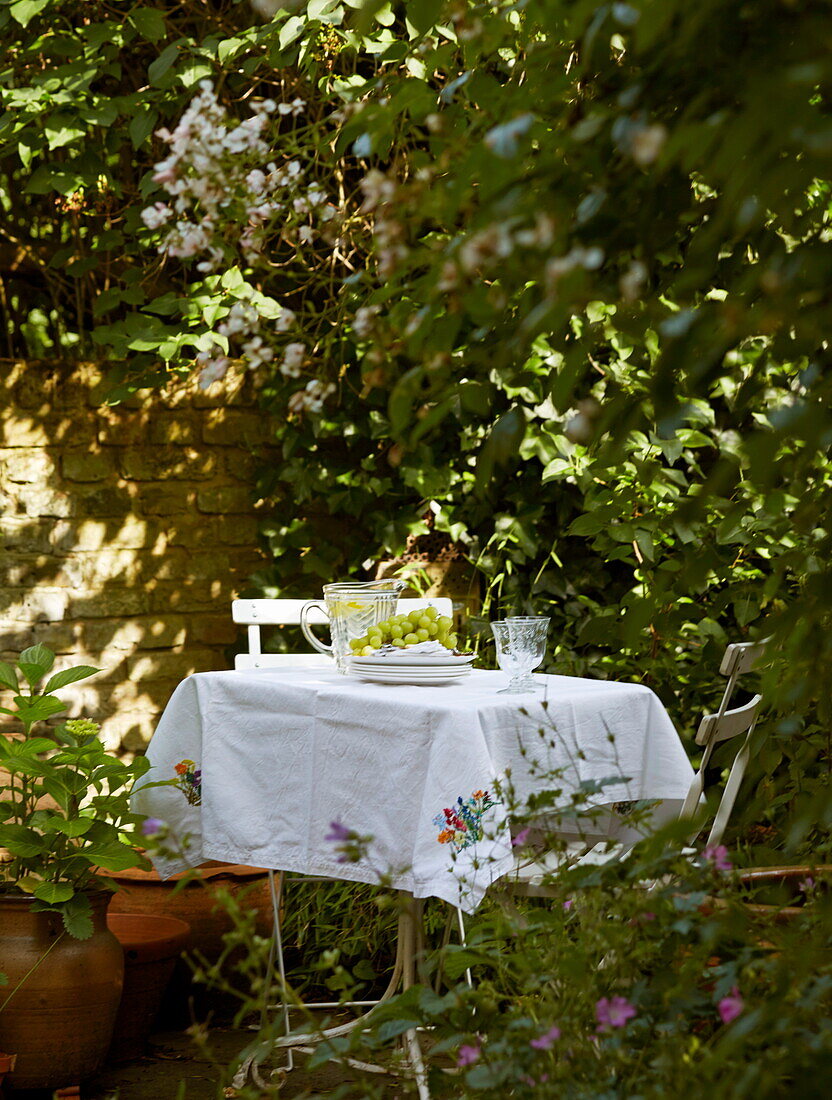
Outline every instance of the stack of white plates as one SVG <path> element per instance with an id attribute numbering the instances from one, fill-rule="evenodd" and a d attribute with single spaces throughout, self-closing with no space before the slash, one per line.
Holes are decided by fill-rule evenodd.
<path id="1" fill-rule="evenodd" d="M 449 651 L 446 655 L 408 654 L 406 649 L 400 652 L 381 656 L 370 655 L 350 659 L 350 672 L 362 680 L 392 684 L 394 683 L 428 685 L 455 681 L 469 675 L 474 654 L 455 655 Z"/>

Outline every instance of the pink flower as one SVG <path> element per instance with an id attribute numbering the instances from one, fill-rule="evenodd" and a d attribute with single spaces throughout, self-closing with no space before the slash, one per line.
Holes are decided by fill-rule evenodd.
<path id="1" fill-rule="evenodd" d="M 480 1058 L 481 1050 L 480 1046 L 463 1044 L 459 1049 L 457 1063 L 457 1067 L 463 1067 L 471 1064 L 475 1062 Z"/>
<path id="2" fill-rule="evenodd" d="M 516 834 L 511 841 L 512 845 L 518 847 L 524 845 L 531 830 L 528 826 Z"/>
<path id="3" fill-rule="evenodd" d="M 727 848 L 723 845 L 709 845 L 704 849 L 703 854 L 704 859 L 713 864 L 716 870 L 724 873 L 728 873 L 734 868 L 729 856 Z"/>
<path id="4" fill-rule="evenodd" d="M 812 876 L 808 876 L 798 884 L 798 889 L 808 895 L 815 889 L 816 883 Z"/>
<path id="5" fill-rule="evenodd" d="M 717 1007 L 722 1022 L 727 1025 L 735 1019 L 743 1012 L 744 1006 L 744 1002 L 736 985 L 728 995 L 719 1001 Z"/>
<path id="6" fill-rule="evenodd" d="M 618 995 L 610 999 L 602 998 L 597 1002 L 595 1011 L 598 1024 L 598 1032 L 604 1032 L 616 1028 L 624 1027 L 629 1019 L 633 1018 L 637 1013 L 635 1007 L 625 998 Z"/>
<path id="7" fill-rule="evenodd" d="M 569 911 L 573 907 L 574 903 L 574 899 L 570 898 L 563 902 L 563 911 Z"/>
<path id="8" fill-rule="evenodd" d="M 561 1036 L 561 1030 L 554 1024 L 549 1030 L 538 1037 L 534 1039 L 530 1040 L 530 1046 L 535 1049 L 542 1050 L 549 1050 Z"/>

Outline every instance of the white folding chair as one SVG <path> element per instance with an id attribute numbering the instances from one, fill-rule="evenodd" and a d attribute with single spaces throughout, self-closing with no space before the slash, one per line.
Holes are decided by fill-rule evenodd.
<path id="1" fill-rule="evenodd" d="M 693 843 L 704 827 L 703 814 L 709 765 L 715 747 L 722 742 L 746 735 L 738 747 L 704 847 L 720 844 L 748 764 L 762 697 L 758 694 L 741 706 L 729 710 L 729 704 L 741 676 L 754 668 L 765 652 L 766 641 L 758 643 L 734 643 L 727 646 L 719 671 L 728 680 L 717 712 L 703 716 L 696 734 L 696 744 L 704 748 L 701 761 L 679 814 L 679 820 L 691 822 L 693 829 L 689 844 Z M 558 851 L 519 853 L 515 868 L 500 884 L 517 894 L 524 896 L 548 896 L 547 877 L 564 867 L 607 863 L 623 858 L 638 838 L 638 832 L 625 843 L 613 841 L 577 840 Z M 689 857 L 697 854 L 697 848 L 689 847 L 683 850 Z"/>
<path id="2" fill-rule="evenodd" d="M 301 608 L 310 601 L 300 599 L 236 599 L 232 604 L 233 622 L 247 627 L 248 652 L 235 655 L 235 670 L 241 671 L 265 668 L 283 668 L 303 666 L 334 667 L 331 657 L 317 652 L 285 653 L 264 653 L 262 649 L 261 626 L 295 626 L 300 624 Z M 413 911 L 406 911 L 400 916 L 394 967 L 388 986 L 378 999 L 304 1003 L 307 1009 L 365 1008 L 369 1010 L 391 998 L 403 981 L 406 988 L 415 981 L 415 961 L 421 944 L 421 930 Z M 276 961 L 283 991 L 287 987 L 281 929 L 281 906 L 286 883 L 290 881 L 323 882 L 338 880 L 325 876 L 286 875 L 269 870 L 273 915 L 273 934 L 267 971 L 271 976 Z M 360 1022 L 360 1018 L 313 1034 L 298 1035 L 276 1040 L 272 1046 L 287 1050 L 287 1070 L 293 1069 L 293 1050 L 307 1052 L 311 1049 L 303 1044 L 346 1034 Z M 398 599 L 396 612 L 407 613 L 432 606 L 441 615 L 452 616 L 453 610 L 452 599 L 445 597 Z M 409 1032 L 406 1036 L 420 1097 L 428 1097 L 425 1073 L 416 1039 Z M 268 1009 L 282 1009 L 287 1037 L 290 1030 L 289 1005 L 284 999 L 277 1005 L 268 1005 L 266 996 L 261 1021 L 262 1028 Z M 257 1075 L 253 1057 L 240 1068 L 234 1083 L 241 1088 L 249 1071 Z M 323 610 L 312 608 L 308 614 L 308 622 L 317 625 L 326 624 L 328 620 Z M 378 1068 L 362 1063 L 359 1067 L 373 1072 Z"/>

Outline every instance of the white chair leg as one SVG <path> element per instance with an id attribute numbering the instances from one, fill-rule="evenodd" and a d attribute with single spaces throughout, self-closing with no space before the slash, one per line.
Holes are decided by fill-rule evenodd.
<path id="1" fill-rule="evenodd" d="M 284 955 L 283 951 L 280 909 L 281 896 L 283 891 L 283 874 L 280 875 L 280 887 L 276 886 L 274 870 L 269 870 L 269 882 L 273 915 L 273 928 L 272 947 L 270 953 L 270 959 L 276 953 L 277 957 L 280 980 L 284 1025 L 284 1031 L 287 1036 L 291 1031 L 289 1007 L 285 992 L 287 987 Z M 288 1047 L 286 1071 L 291 1071 L 294 1065 L 292 1048 Z M 264 1002 L 261 1019 L 261 1026 L 264 1026 L 269 997 L 264 997 Z M 269 972 L 270 978 L 272 973 L 271 967 Z"/>

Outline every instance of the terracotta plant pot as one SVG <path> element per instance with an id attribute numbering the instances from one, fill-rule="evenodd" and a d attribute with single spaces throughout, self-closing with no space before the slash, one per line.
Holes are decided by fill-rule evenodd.
<path id="1" fill-rule="evenodd" d="M 108 913 L 107 925 L 121 943 L 124 953 L 125 968 L 123 992 L 107 1061 L 126 1061 L 140 1057 L 143 1053 L 178 958 L 189 944 L 190 928 L 184 921 L 168 916 L 140 914 Z"/>
<path id="2" fill-rule="evenodd" d="M 103 1063 L 111 1038 L 122 989 L 124 966 L 122 947 L 106 926 L 106 910 L 111 895 L 105 892 L 93 895 L 93 935 L 86 940 L 76 940 L 64 932 L 60 914 L 33 911 L 29 898 L 0 895 L 0 959 L 9 984 L 0 990 L 0 1006 L 9 1001 L 0 1011 L 0 1048 L 17 1056 L 16 1066 L 6 1080 L 15 1089 L 55 1089 L 74 1084 L 93 1074 Z"/>
<path id="3" fill-rule="evenodd" d="M 135 868 L 109 873 L 119 887 L 110 909 L 110 914 L 123 913 L 161 915 L 174 917 L 187 923 L 191 930 L 190 949 L 213 961 L 219 957 L 223 949 L 223 935 L 233 928 L 233 923 L 219 903 L 216 895 L 221 888 L 236 896 L 246 890 L 246 906 L 258 911 L 257 934 L 270 935 L 272 922 L 271 898 L 266 870 L 240 865 L 211 863 L 204 865 L 188 883 L 175 892 L 173 888 L 186 875 L 178 875 L 163 881 L 155 871 L 145 871 Z"/>
<path id="4" fill-rule="evenodd" d="M 17 1056 L 0 1053 L 0 1086 L 1 1086 L 6 1075 L 11 1072 L 14 1068 Z"/>
<path id="5" fill-rule="evenodd" d="M 219 959 L 224 949 L 223 935 L 233 929 L 233 922 L 217 899 L 218 890 L 225 889 L 235 896 L 245 893 L 245 906 L 257 912 L 255 931 L 264 937 L 272 935 L 272 909 L 267 870 L 241 865 L 211 863 L 199 869 L 198 876 L 173 890 L 185 875 L 162 881 L 156 872 L 133 869 L 112 873 L 112 878 L 120 885 L 109 912 L 170 916 L 183 921 L 192 928 L 188 950 L 213 962 Z M 175 963 L 174 972 L 161 1012 L 165 1026 L 176 1028 L 188 1027 L 194 1019 L 204 1019 L 209 1015 L 232 1018 L 238 1007 L 237 1000 L 192 982 L 192 970 L 184 958 Z"/>

